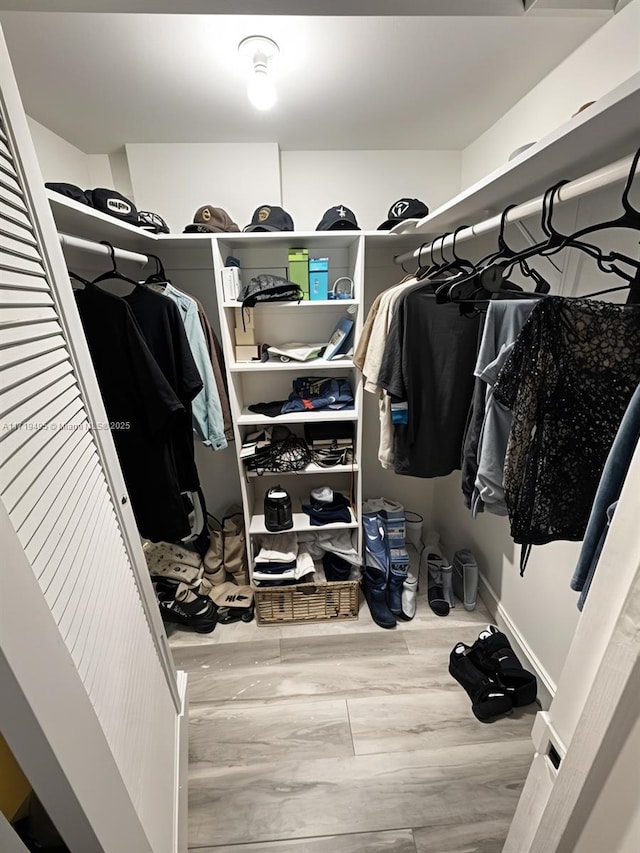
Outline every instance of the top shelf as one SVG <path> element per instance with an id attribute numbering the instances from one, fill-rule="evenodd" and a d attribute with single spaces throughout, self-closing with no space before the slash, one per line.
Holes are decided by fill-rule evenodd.
<path id="1" fill-rule="evenodd" d="M 474 184 L 418 222 L 412 232 L 401 235 L 405 239 L 413 235 L 415 245 L 426 236 L 436 236 L 458 224 L 473 224 L 480 214 L 498 213 L 509 203 L 521 203 L 543 192 L 557 181 L 563 179 L 571 180 L 591 171 L 607 165 L 631 153 L 638 147 L 640 134 L 640 73 L 636 73 L 592 105 L 546 136 L 513 160 L 507 163 Z"/>
<path id="2" fill-rule="evenodd" d="M 216 235 L 171 234 L 157 236 L 52 191 L 48 195 L 57 228 L 61 232 L 90 240 L 107 240 L 121 248 L 144 253 L 158 253 L 159 249 L 201 251 L 215 238 L 229 249 L 257 248 L 261 245 L 285 248 L 303 246 L 315 250 L 352 248 L 363 238 L 366 246 L 393 250 L 414 248 L 429 236 L 433 237 L 461 223 L 470 224 L 482 217 L 503 209 L 507 203 L 521 203 L 542 192 L 560 179 L 575 179 L 588 172 L 605 166 L 633 152 L 639 144 L 640 71 L 511 161 L 505 164 L 456 196 L 418 222 L 413 230 L 398 234 L 381 231 L 287 232 L 227 233 Z"/>

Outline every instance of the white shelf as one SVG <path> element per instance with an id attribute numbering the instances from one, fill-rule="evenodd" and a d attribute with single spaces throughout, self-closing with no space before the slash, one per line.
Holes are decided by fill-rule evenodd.
<path id="1" fill-rule="evenodd" d="M 108 215 L 51 190 L 46 190 L 58 232 L 98 242 L 105 240 L 120 248 L 146 253 L 157 253 L 158 239 L 156 235 Z"/>
<path id="2" fill-rule="evenodd" d="M 318 474 L 348 474 L 358 471 L 358 466 L 355 462 L 352 464 L 342 465 L 338 465 L 330 467 L 323 467 L 315 463 L 311 463 L 304 469 L 300 471 L 282 472 L 270 472 L 266 471 L 260 475 L 253 471 L 247 471 L 246 474 L 249 479 L 268 477 L 300 476 Z"/>
<path id="3" fill-rule="evenodd" d="M 352 521 L 348 522 L 342 522 L 330 523 L 318 526 L 311 524 L 309 516 L 302 512 L 293 512 L 293 527 L 285 532 L 289 533 L 293 532 L 334 530 L 341 529 L 353 529 L 358 527 L 358 522 L 355 518 L 353 511 L 349 509 Z M 249 531 L 251 535 L 269 534 L 264 521 L 264 514 L 252 516 Z"/>
<path id="4" fill-rule="evenodd" d="M 603 167 L 635 151 L 639 141 L 640 89 L 640 73 L 636 73 L 592 105 L 537 142 L 512 161 L 505 164 L 462 192 L 418 222 L 413 233 L 415 247 L 428 236 L 436 236 L 458 224 L 472 224 L 492 212 L 500 212 L 507 204 L 523 202 L 529 198 L 542 193 L 560 179 L 576 179 L 587 172 Z M 411 236 L 404 234 L 403 240 Z"/>
<path id="5" fill-rule="evenodd" d="M 262 243 L 270 247 L 285 248 L 292 248 L 303 247 L 311 250 L 336 249 L 348 249 L 356 244 L 363 232 L 359 231 L 300 231 L 284 232 L 238 232 L 219 234 L 215 236 L 230 249 L 243 249 L 260 247 Z"/>
<path id="6" fill-rule="evenodd" d="M 255 413 L 246 408 L 237 420 L 238 426 L 250 425 L 273 424 L 304 423 L 330 421 L 355 421 L 359 418 L 356 408 L 334 411 L 336 410 L 323 409 L 315 411 L 304 411 L 291 413 L 274 417 Z"/>
<path id="7" fill-rule="evenodd" d="M 229 369 L 231 373 L 286 371 L 293 371 L 322 370 L 349 369 L 354 368 L 354 362 L 350 359 L 338 359 L 328 360 L 320 358 L 303 362 L 297 361 L 286 362 L 286 363 L 274 360 L 267 362 L 236 362 L 230 364 Z"/>
<path id="8" fill-rule="evenodd" d="M 279 302 L 275 301 L 269 302 L 259 303 L 250 310 L 269 308 L 292 308 L 296 309 L 311 308 L 340 308 L 359 304 L 358 300 L 353 300 L 341 299 L 339 300 L 305 300 L 289 302 Z M 228 309 L 233 308 L 238 309 L 242 308 L 242 302 L 224 302 L 221 307 Z"/>

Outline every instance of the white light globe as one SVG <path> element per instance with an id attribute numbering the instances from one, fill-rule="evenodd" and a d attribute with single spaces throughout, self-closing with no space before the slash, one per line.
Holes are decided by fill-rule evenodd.
<path id="1" fill-rule="evenodd" d="M 256 68 L 253 73 L 249 82 L 247 92 L 249 100 L 254 107 L 259 110 L 264 111 L 271 109 L 276 104 L 277 96 L 276 89 L 265 68 Z"/>

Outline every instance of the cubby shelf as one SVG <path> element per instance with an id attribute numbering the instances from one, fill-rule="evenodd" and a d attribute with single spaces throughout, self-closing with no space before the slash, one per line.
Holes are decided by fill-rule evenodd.
<path id="1" fill-rule="evenodd" d="M 250 362 L 234 362 L 229 365 L 229 372 L 234 373 L 284 371 L 296 371 L 301 374 L 312 375 L 314 371 L 321 370 L 351 369 L 355 366 L 351 359 L 315 359 L 304 362 L 297 361 L 281 362 L 274 360 L 267 362 L 254 361 Z"/>
<path id="2" fill-rule="evenodd" d="M 351 464 L 337 465 L 329 467 L 325 467 L 321 466 L 316 463 L 311 463 L 304 469 L 299 471 L 279 472 L 266 471 L 260 475 L 253 471 L 247 471 L 246 476 L 250 479 L 256 479 L 264 477 L 273 477 L 300 476 L 316 474 L 326 475 L 337 474 L 349 474 L 357 472 L 359 470 L 358 466 L 355 462 Z"/>
<path id="3" fill-rule="evenodd" d="M 333 410 L 323 409 L 314 411 L 308 410 L 271 417 L 253 412 L 245 408 L 237 421 L 238 426 L 269 424 L 305 423 L 328 421 L 358 421 L 358 413 L 355 409 Z"/>
<path id="4" fill-rule="evenodd" d="M 349 522 L 338 522 L 317 526 L 311 524 L 309 516 L 302 512 L 293 512 L 293 526 L 290 530 L 281 532 L 303 532 L 348 529 L 353 529 L 358 527 L 358 522 L 355 517 L 352 510 L 349 510 L 352 520 Z M 249 529 L 250 535 L 262 535 L 270 533 L 265 526 L 265 518 L 263 514 L 260 514 L 252 516 Z"/>
<path id="5" fill-rule="evenodd" d="M 260 303 L 255 306 L 254 310 L 259 310 L 265 308 L 309 309 L 316 308 L 345 308 L 358 304 L 357 300 L 345 299 L 337 299 L 335 300 L 306 300 L 287 302 L 270 302 Z M 226 301 L 221 306 L 226 309 L 235 308 L 237 309 L 242 308 L 242 302 L 230 302 Z"/>

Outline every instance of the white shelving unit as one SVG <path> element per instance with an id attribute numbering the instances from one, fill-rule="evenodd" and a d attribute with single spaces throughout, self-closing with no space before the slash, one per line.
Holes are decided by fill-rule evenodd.
<path id="1" fill-rule="evenodd" d="M 261 304 L 252 309 L 256 343 L 278 345 L 293 342 L 314 343 L 327 341 L 340 318 L 347 315 L 354 320 L 356 341 L 362 327 L 365 238 L 360 232 L 301 233 L 258 233 L 222 235 L 213 239 L 214 266 L 221 328 L 221 340 L 226 362 L 238 465 L 248 539 L 249 561 L 252 565 L 254 537 L 267 533 L 264 521 L 263 502 L 265 492 L 276 480 L 291 494 L 293 505 L 293 532 L 356 529 L 357 547 L 361 551 L 360 521 L 361 493 L 362 399 L 361 378 L 351 359 L 317 359 L 306 362 L 237 362 L 235 356 L 235 331 L 240 303 L 222 300 L 221 272 L 227 256 L 231 255 L 239 259 L 243 283 L 259 273 L 273 273 L 287 278 L 288 249 L 306 247 L 311 257 L 329 258 L 329 283 L 342 276 L 352 277 L 355 295 L 349 300 L 325 300 Z M 312 462 L 303 472 L 260 475 L 247 471 L 239 451 L 246 436 L 260 427 L 283 425 L 302 436 L 304 425 L 318 422 L 353 422 L 355 443 L 353 464 L 324 468 Z M 291 391 L 293 379 L 299 376 L 319 376 L 348 378 L 354 393 L 354 407 L 342 410 L 301 411 L 273 417 L 250 411 L 249 405 L 260 402 L 286 399 Z M 352 498 L 351 521 L 314 527 L 306 514 L 301 511 L 301 504 L 308 502 L 311 489 L 319 485 L 327 485 Z M 270 477 L 264 484 L 260 482 L 263 476 Z"/>

